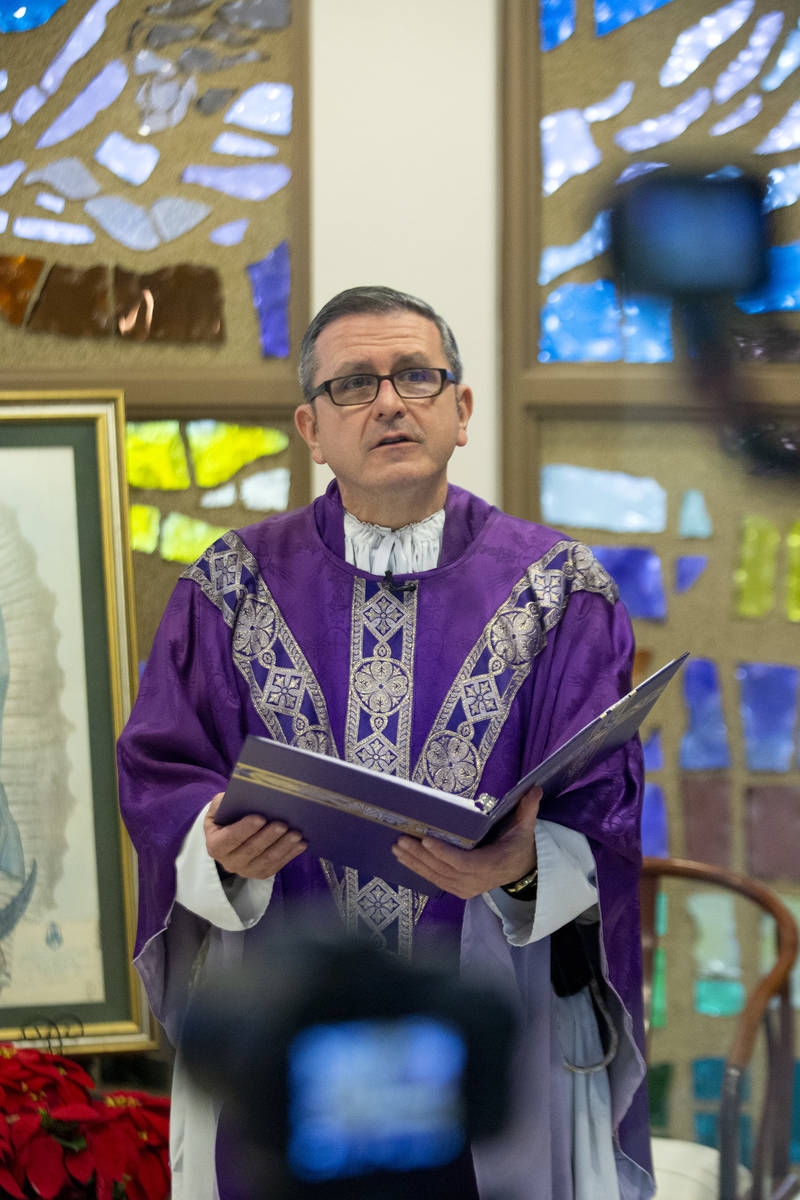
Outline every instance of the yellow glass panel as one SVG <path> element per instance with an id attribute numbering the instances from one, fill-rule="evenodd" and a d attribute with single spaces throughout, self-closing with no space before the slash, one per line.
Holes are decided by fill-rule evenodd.
<path id="1" fill-rule="evenodd" d="M 794 522 L 787 537 L 788 557 L 787 588 L 787 615 L 791 621 L 800 621 L 800 520 Z"/>
<path id="2" fill-rule="evenodd" d="M 158 507 L 146 505 L 132 504 L 130 508 L 130 531 L 131 549 L 145 553 L 151 553 L 157 548 L 160 522 L 160 513 Z"/>
<path id="3" fill-rule="evenodd" d="M 173 512 L 164 518 L 161 533 L 161 555 L 166 561 L 188 563 L 197 559 L 211 543 L 228 531 L 229 526 L 216 526 L 204 521 Z"/>
<path id="4" fill-rule="evenodd" d="M 189 423 L 186 430 L 197 484 L 202 487 L 214 487 L 228 480 L 244 466 L 264 456 L 280 453 L 288 447 L 289 439 L 285 432 L 271 428 L 241 426 L 212 421 L 195 421 Z"/>
<path id="5" fill-rule="evenodd" d="M 169 490 L 180 490 L 189 488 L 190 481 L 186 456 L 178 422 L 174 421 L 128 422 L 126 434 L 127 475 L 130 487 Z"/>
<path id="6" fill-rule="evenodd" d="M 777 555 L 780 542 L 780 534 L 775 524 L 764 517 L 750 515 L 742 519 L 740 535 L 740 553 L 739 564 L 733 575 L 736 593 L 735 611 L 738 616 L 755 618 L 767 615 L 774 608 Z"/>

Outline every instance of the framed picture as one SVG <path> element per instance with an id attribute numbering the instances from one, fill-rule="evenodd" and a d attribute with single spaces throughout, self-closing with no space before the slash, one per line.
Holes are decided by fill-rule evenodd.
<path id="1" fill-rule="evenodd" d="M 37 1044 L 58 1044 L 66 1054 L 155 1048 L 155 1026 L 131 963 L 135 915 L 134 856 L 118 814 L 114 743 L 129 713 L 133 690 L 135 651 L 132 623 L 132 593 L 122 453 L 124 416 L 122 392 L 100 392 L 0 392 L 0 1040 Z"/>

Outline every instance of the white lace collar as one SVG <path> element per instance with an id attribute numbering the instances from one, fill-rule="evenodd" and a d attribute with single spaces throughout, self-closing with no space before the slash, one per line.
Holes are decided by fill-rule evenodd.
<path id="1" fill-rule="evenodd" d="M 375 575 L 384 575 L 387 570 L 397 575 L 412 574 L 432 569 L 437 565 L 440 555 L 445 515 L 443 508 L 422 521 L 409 524 L 395 530 L 383 526 L 362 522 L 345 510 L 344 517 L 345 556 L 349 564 Z"/>

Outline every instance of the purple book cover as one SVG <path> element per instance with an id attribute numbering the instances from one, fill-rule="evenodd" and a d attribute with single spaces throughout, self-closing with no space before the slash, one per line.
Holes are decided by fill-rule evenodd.
<path id="1" fill-rule="evenodd" d="M 592 761 L 618 748 L 632 737 L 688 654 L 673 660 L 584 727 L 522 779 L 499 800 L 481 794 L 475 799 L 460 797 L 357 765 L 253 735 L 246 739 L 215 819 L 223 825 L 255 812 L 301 832 L 313 854 L 424 893 L 437 894 L 438 889 L 397 862 L 390 848 L 402 833 L 413 837 L 434 836 L 469 850 L 485 837 L 496 821 L 508 813 L 526 790 L 535 785 L 556 794 L 575 781 Z"/>

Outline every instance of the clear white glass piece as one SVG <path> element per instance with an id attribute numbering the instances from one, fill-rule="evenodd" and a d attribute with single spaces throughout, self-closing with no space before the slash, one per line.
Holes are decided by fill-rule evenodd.
<path id="1" fill-rule="evenodd" d="M 103 229 L 107 234 L 126 247 L 136 250 L 151 250 L 159 245 L 160 241 L 148 211 L 139 206 L 120 197 L 102 195 L 89 200 L 84 205 L 85 210 Z"/>
<path id="2" fill-rule="evenodd" d="M 50 193 L 40 192 L 36 198 L 36 204 L 41 207 L 51 212 L 58 214 L 63 213 L 66 203 L 63 197 L 57 196 Z"/>
<path id="3" fill-rule="evenodd" d="M 605 250 L 609 243 L 609 215 L 607 211 L 602 211 L 598 215 L 589 230 L 571 245 L 547 247 L 542 251 L 538 281 L 540 285 L 546 285 L 555 278 L 574 267 L 590 261 Z"/>
<path id="4" fill-rule="evenodd" d="M 63 111 L 39 139 L 36 144 L 38 148 L 48 147 L 59 143 L 90 124 L 100 112 L 106 109 L 118 98 L 128 79 L 127 67 L 119 60 L 112 60 Z"/>
<path id="5" fill-rule="evenodd" d="M 24 125 L 42 106 L 46 101 L 47 97 L 37 85 L 32 85 L 19 96 L 12 109 L 12 115 L 17 124 Z"/>
<path id="6" fill-rule="evenodd" d="M 163 78 L 170 78 L 176 74 L 176 66 L 169 60 L 159 56 L 149 49 L 144 49 L 137 52 L 134 61 L 134 74 L 138 76 L 152 74 L 158 75 Z"/>
<path id="7" fill-rule="evenodd" d="M 716 103 L 724 103 L 753 80 L 757 76 L 781 29 L 784 17 L 782 12 L 772 12 L 759 18 L 747 45 L 718 77 L 713 89 L 713 97 Z"/>
<path id="8" fill-rule="evenodd" d="M 218 488 L 201 493 L 200 506 L 206 508 L 219 508 L 228 507 L 234 504 L 236 499 L 236 485 L 232 483 L 228 483 Z"/>
<path id="9" fill-rule="evenodd" d="M 180 85 L 177 80 L 159 78 L 148 79 L 136 95 L 136 102 L 142 114 L 138 132 L 143 136 L 177 126 L 184 118 L 191 103 L 197 95 L 197 84 L 193 76 Z"/>
<path id="10" fill-rule="evenodd" d="M 764 91 L 772 91 L 778 88 L 797 68 L 800 63 L 800 27 L 790 32 L 773 68 L 762 81 L 761 86 Z"/>
<path id="11" fill-rule="evenodd" d="M 118 132 L 111 132 L 97 149 L 94 156 L 95 160 L 125 181 L 138 186 L 148 179 L 156 165 L 160 156 L 160 151 L 154 146 L 148 143 L 136 143 Z"/>
<path id="12" fill-rule="evenodd" d="M 772 169 L 767 175 L 767 185 L 764 208 L 769 211 L 795 204 L 800 196 L 800 163 Z"/>
<path id="13" fill-rule="evenodd" d="M 589 123 L 607 120 L 623 111 L 631 101 L 635 88 L 634 82 L 625 81 L 620 83 L 613 93 L 605 99 L 588 106 L 583 111 L 583 115 Z"/>
<path id="14" fill-rule="evenodd" d="M 12 127 L 13 122 L 10 113 L 4 112 L 0 114 L 0 139 L 4 138 L 9 132 Z"/>
<path id="15" fill-rule="evenodd" d="M 262 164 L 232 167 L 218 167 L 190 164 L 184 170 L 181 177 L 183 182 L 199 184 L 241 199 L 256 201 L 264 200 L 285 186 L 291 176 L 291 170 L 283 164 Z"/>
<path id="16" fill-rule="evenodd" d="M 8 72 L 4 69 L 0 71 L 0 92 L 5 91 L 8 83 Z"/>
<path id="17" fill-rule="evenodd" d="M 222 225 L 213 230 L 209 236 L 209 240 L 215 244 L 226 246 L 240 244 L 249 225 L 249 219 L 243 218 Z"/>
<path id="18" fill-rule="evenodd" d="M 623 170 L 615 182 L 618 184 L 623 184 L 650 172 L 666 167 L 669 164 L 657 162 L 638 162 L 630 165 Z"/>
<path id="19" fill-rule="evenodd" d="M 95 239 L 95 235 L 91 229 L 84 225 L 56 221 L 51 219 L 34 217 L 16 217 L 13 223 L 12 229 L 14 235 L 21 238 L 67 245 L 91 244 Z"/>
<path id="20" fill-rule="evenodd" d="M 0 166 L 0 196 L 6 195 L 25 169 L 26 164 L 21 160 L 16 160 L 7 164 Z"/>
<path id="21" fill-rule="evenodd" d="M 584 173 L 600 163 L 602 156 L 591 135 L 589 124 L 581 110 L 570 109 L 546 115 L 540 122 L 543 171 L 543 193 L 549 196 L 571 177 Z"/>
<path id="22" fill-rule="evenodd" d="M 747 20 L 753 8 L 754 0 L 733 0 L 733 2 L 702 18 L 697 24 L 686 29 L 677 38 L 669 56 L 659 75 L 659 81 L 662 87 L 674 86 L 683 82 L 702 64 L 711 52 L 730 38 Z"/>
<path id="23" fill-rule="evenodd" d="M 224 116 L 224 123 L 233 124 L 265 134 L 285 135 L 291 132 L 293 91 L 292 86 L 285 84 L 264 82 L 255 85 L 246 90 L 234 103 Z"/>
<path id="24" fill-rule="evenodd" d="M 201 202 L 187 200 L 180 197 L 161 197 L 151 206 L 150 213 L 155 229 L 163 242 L 171 241 L 189 231 L 205 219 L 212 210 L 210 206 Z"/>
<path id="25" fill-rule="evenodd" d="M 51 95 L 58 89 L 70 67 L 82 58 L 99 40 L 105 30 L 107 13 L 118 4 L 120 0 L 96 0 L 44 72 L 40 84 L 47 95 Z"/>
<path id="26" fill-rule="evenodd" d="M 5 232 L 7 227 L 9 218 L 9 214 L 4 210 L 0 210 L 0 233 Z"/>
<path id="27" fill-rule="evenodd" d="M 631 153 L 651 148 L 677 138 L 695 121 L 702 117 L 711 103 L 711 94 L 708 88 L 700 88 L 688 99 L 680 103 L 671 111 L 654 118 L 649 118 L 636 125 L 627 127 L 614 134 L 614 141 L 625 150 Z"/>
<path id="28" fill-rule="evenodd" d="M 800 145 L 800 101 L 796 101 L 789 109 L 782 120 L 769 133 L 762 143 L 756 147 L 754 152 L 758 154 L 778 153 L 795 149 Z"/>
<path id="29" fill-rule="evenodd" d="M 720 136 L 742 126 L 752 120 L 760 113 L 763 103 L 760 95 L 754 94 L 749 96 L 733 111 L 721 120 L 713 125 L 709 130 L 710 136 Z"/>
<path id="30" fill-rule="evenodd" d="M 247 157 L 270 157 L 278 154 L 278 146 L 266 141 L 229 131 L 225 131 L 218 135 L 211 147 L 212 151 L 217 153 Z"/>
<path id="31" fill-rule="evenodd" d="M 48 164 L 42 168 L 29 172 L 24 183 L 44 183 L 69 199 L 85 200 L 98 194 L 101 189 L 89 170 L 76 157 L 67 157 Z"/>
<path id="32" fill-rule="evenodd" d="M 290 480 L 290 471 L 286 468 L 276 468 L 248 476 L 240 484 L 240 498 L 248 509 L 256 511 L 266 511 L 270 510 L 283 511 L 288 507 Z"/>
<path id="33" fill-rule="evenodd" d="M 664 488 L 653 478 L 559 463 L 543 465 L 540 476 L 540 495 L 543 518 L 548 523 L 622 532 L 662 532 L 666 528 L 667 494 Z"/>

